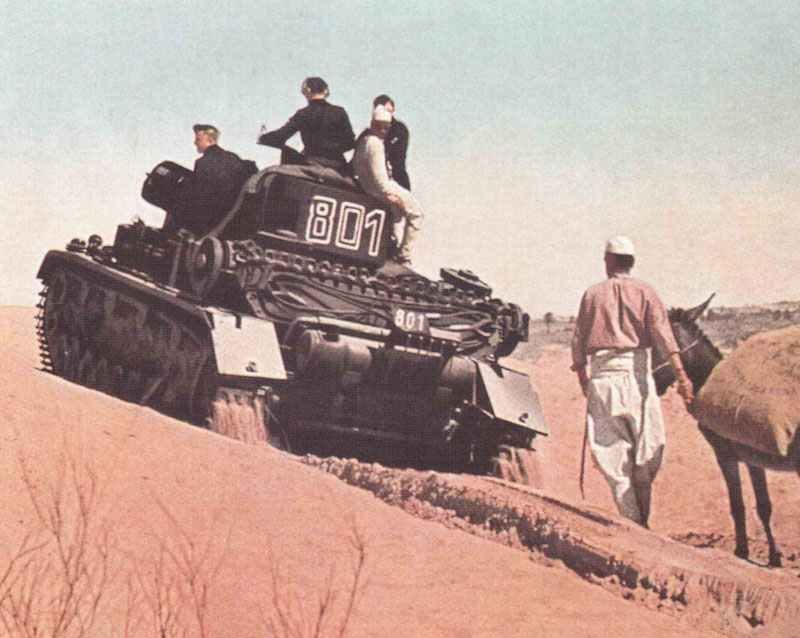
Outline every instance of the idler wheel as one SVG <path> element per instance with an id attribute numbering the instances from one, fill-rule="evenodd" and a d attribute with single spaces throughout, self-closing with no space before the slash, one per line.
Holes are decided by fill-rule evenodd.
<path id="1" fill-rule="evenodd" d="M 217 237 L 207 235 L 194 250 L 188 252 L 188 261 L 187 268 L 192 291 L 201 299 L 207 297 L 219 279 L 225 259 L 225 249 L 222 243 Z"/>

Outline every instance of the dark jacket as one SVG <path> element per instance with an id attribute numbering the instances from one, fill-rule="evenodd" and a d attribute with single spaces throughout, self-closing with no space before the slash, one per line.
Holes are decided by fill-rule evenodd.
<path id="1" fill-rule="evenodd" d="M 354 147 L 355 137 L 348 115 L 342 107 L 330 104 L 325 100 L 311 100 L 307 106 L 297 111 L 284 126 L 261 135 L 258 140 L 259 144 L 278 148 L 282 148 L 291 136 L 299 131 L 304 146 L 303 155 L 310 158 L 321 158 L 345 164 L 343 153 Z"/>
<path id="2" fill-rule="evenodd" d="M 392 179 L 405 188 L 410 190 L 410 182 L 408 174 L 406 170 L 406 157 L 409 141 L 409 132 L 406 125 L 394 118 L 384 142 L 385 146 L 387 159 L 391 168 Z"/>
<path id="3" fill-rule="evenodd" d="M 181 225 L 199 235 L 204 234 L 220 221 L 222 217 L 233 205 L 245 181 L 253 171 L 249 162 L 244 162 L 237 154 L 223 149 L 217 145 L 212 145 L 205 150 L 204 154 L 195 161 L 192 192 L 186 218 L 181 220 Z"/>

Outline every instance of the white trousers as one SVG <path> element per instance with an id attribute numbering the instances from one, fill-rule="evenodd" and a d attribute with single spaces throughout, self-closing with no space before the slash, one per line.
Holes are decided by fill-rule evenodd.
<path id="1" fill-rule="evenodd" d="M 398 257 L 403 260 L 410 260 L 410 247 L 421 227 L 423 214 L 420 204 L 411 192 L 392 181 L 392 193 L 398 196 L 402 202 L 402 206 L 392 206 L 394 226 L 394 234 L 398 239 Z"/>
<path id="2" fill-rule="evenodd" d="M 608 482 L 621 515 L 646 525 L 649 514 L 650 487 L 661 465 L 665 446 L 665 434 L 660 402 L 650 368 L 650 350 L 641 349 L 627 351 L 605 350 L 594 353 L 591 357 L 591 377 L 588 388 L 587 437 L 595 463 Z"/>

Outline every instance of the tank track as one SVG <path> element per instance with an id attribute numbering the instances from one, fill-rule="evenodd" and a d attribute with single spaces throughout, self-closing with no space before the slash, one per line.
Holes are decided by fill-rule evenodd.
<path id="1" fill-rule="evenodd" d="M 90 275 L 58 267 L 49 274 L 39 295 L 36 329 L 42 369 L 79 384 L 205 427 L 220 434 L 251 444 L 270 444 L 289 451 L 289 443 L 279 421 L 270 415 L 262 390 L 216 385 L 216 369 L 209 335 L 186 325 L 182 318 L 136 299 L 120 288 L 94 281 Z M 510 481 L 539 487 L 535 451 L 503 444 L 485 470 L 491 475 Z"/>
<path id="2" fill-rule="evenodd" d="M 271 317 L 283 307 L 289 313 L 316 311 L 390 328 L 393 320 L 388 309 L 394 304 L 401 304 L 406 308 L 439 315 L 430 321 L 431 327 L 451 329 L 457 326 L 474 333 L 474 338 L 465 340 L 460 350 L 470 350 L 489 339 L 496 330 L 496 343 L 513 341 L 512 350 L 517 341 L 527 340 L 527 317 L 517 305 L 505 303 L 495 298 L 489 299 L 456 287 L 444 281 L 433 281 L 415 273 L 389 275 L 363 267 L 350 266 L 272 249 L 263 249 L 251 240 L 231 242 L 229 272 L 233 273 L 256 316 Z M 306 297 L 319 301 L 327 296 L 346 303 L 350 309 L 336 312 L 321 301 L 319 307 L 309 309 Z M 262 291 L 268 291 L 271 305 L 258 295 Z"/>
<path id="3" fill-rule="evenodd" d="M 37 313 L 35 319 L 35 327 L 39 349 L 40 360 L 42 365 L 42 370 L 50 373 L 54 372 L 48 344 L 44 330 L 44 310 L 49 286 L 45 283 L 39 293 L 39 300 L 36 305 Z"/>
<path id="4" fill-rule="evenodd" d="M 165 413 L 250 443 L 267 442 L 261 403 L 256 391 L 214 386 L 215 368 L 209 337 L 187 327 L 176 317 L 154 309 L 122 292 L 92 281 L 90 277 L 60 268 L 50 274 L 40 294 L 36 324 L 42 368 L 66 379 L 138 404 L 152 407 Z"/>

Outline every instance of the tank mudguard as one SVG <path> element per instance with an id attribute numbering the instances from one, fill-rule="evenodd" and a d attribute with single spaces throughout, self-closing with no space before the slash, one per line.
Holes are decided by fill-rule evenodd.
<path id="1" fill-rule="evenodd" d="M 196 303 L 184 297 L 176 290 L 143 278 L 141 274 L 128 271 L 106 264 L 82 253 L 54 250 L 50 250 L 46 255 L 37 273 L 37 277 L 46 281 L 52 271 L 59 268 L 80 273 L 95 282 L 118 290 L 129 296 L 145 300 L 148 304 L 174 308 L 184 315 L 200 322 L 204 327 L 208 328 L 208 316 Z"/>
<path id="2" fill-rule="evenodd" d="M 527 374 L 515 371 L 498 364 L 491 365 L 478 361 L 477 364 L 479 381 L 484 389 L 489 402 L 491 411 L 494 417 L 515 426 L 533 430 L 539 434 L 548 435 L 549 430 L 545 422 L 538 395 L 533 387 Z"/>
<path id="3" fill-rule="evenodd" d="M 259 379 L 286 380 L 287 375 L 282 356 L 278 337 L 275 326 L 272 322 L 214 308 L 207 310 L 211 318 L 212 328 L 211 332 L 218 373 L 222 375 Z"/>

